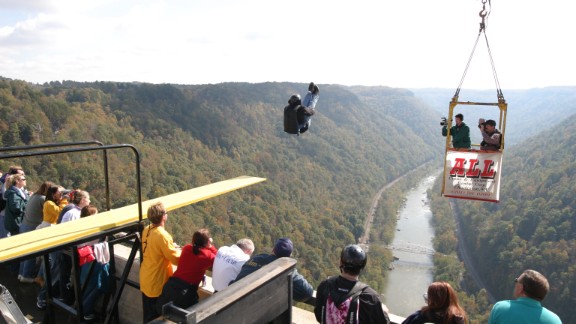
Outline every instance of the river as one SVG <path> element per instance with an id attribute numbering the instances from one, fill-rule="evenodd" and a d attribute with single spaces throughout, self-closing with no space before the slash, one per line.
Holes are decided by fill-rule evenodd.
<path id="1" fill-rule="evenodd" d="M 393 250 L 393 255 L 399 259 L 393 262 L 393 270 L 389 271 L 388 280 L 384 294 L 384 302 L 392 313 L 405 317 L 424 306 L 423 294 L 433 279 L 433 268 L 432 255 L 424 253 L 417 253 Z M 437 176 L 430 176 L 425 178 L 414 188 L 407 193 L 405 203 L 398 212 L 397 230 L 392 245 L 396 247 L 413 248 L 421 250 L 432 249 L 432 240 L 434 236 L 434 230 L 431 224 L 432 213 L 429 204 L 426 191 L 431 188 Z"/>

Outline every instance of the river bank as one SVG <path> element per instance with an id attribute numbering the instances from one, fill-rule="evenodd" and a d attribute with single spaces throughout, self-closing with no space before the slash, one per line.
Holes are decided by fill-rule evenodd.
<path id="1" fill-rule="evenodd" d="M 402 316 L 407 316 L 424 305 L 423 293 L 425 293 L 429 284 L 433 281 L 433 259 L 429 252 L 433 249 L 432 240 L 434 236 L 434 231 L 431 223 L 432 215 L 426 191 L 432 187 L 437 175 L 424 177 L 416 187 L 407 192 L 404 204 L 398 213 L 398 217 L 395 236 L 392 244 L 395 261 L 391 264 L 384 295 L 384 302 L 393 313 Z"/>

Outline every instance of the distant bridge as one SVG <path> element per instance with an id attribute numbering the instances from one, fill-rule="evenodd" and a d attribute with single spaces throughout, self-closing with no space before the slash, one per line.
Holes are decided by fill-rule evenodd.
<path id="1" fill-rule="evenodd" d="M 390 250 L 397 251 L 401 251 L 411 253 L 420 254 L 433 255 L 437 252 L 432 248 L 428 247 L 422 245 L 409 242 L 401 241 L 400 241 L 395 244 L 391 245 L 386 245 L 385 247 Z"/>

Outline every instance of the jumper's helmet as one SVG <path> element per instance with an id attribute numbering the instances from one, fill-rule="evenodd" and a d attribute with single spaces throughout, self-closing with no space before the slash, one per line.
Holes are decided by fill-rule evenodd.
<path id="1" fill-rule="evenodd" d="M 353 244 L 345 246 L 341 253 L 341 266 L 344 270 L 352 272 L 358 272 L 362 270 L 366 266 L 367 262 L 367 255 L 360 246 Z"/>
<path id="2" fill-rule="evenodd" d="M 293 94 L 290 98 L 288 102 L 291 105 L 297 105 L 301 103 L 301 99 L 300 95 L 296 94 Z"/>

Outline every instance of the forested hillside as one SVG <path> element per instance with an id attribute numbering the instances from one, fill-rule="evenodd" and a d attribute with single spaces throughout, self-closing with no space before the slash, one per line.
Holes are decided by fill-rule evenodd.
<path id="1" fill-rule="evenodd" d="M 41 143 L 98 140 L 105 144 L 128 143 L 137 146 L 142 156 L 142 191 L 145 200 L 244 174 L 268 178 L 266 182 L 170 213 L 167 227 L 181 245 L 187 243 L 196 228 L 207 227 L 212 231 L 216 245 L 228 245 L 247 235 L 256 242 L 257 252 L 269 252 L 275 239 L 286 235 L 294 241 L 300 271 L 316 285 L 327 275 L 337 273 L 337 256 L 342 246 L 353 242 L 362 232 L 362 226 L 372 195 L 388 182 L 414 168 L 441 155 L 442 140 L 433 141 L 438 136 L 436 127 L 422 126 L 435 124 L 437 115 L 405 90 L 382 87 L 347 87 L 335 85 L 320 85 L 320 100 L 310 130 L 299 137 L 285 134 L 282 129 L 282 110 L 292 92 L 304 94 L 307 84 L 279 83 L 248 84 L 232 83 L 208 85 L 160 85 L 110 82 L 78 83 L 69 81 L 35 85 L 20 81 L 1 79 L 0 85 L 0 136 L 3 146 L 17 146 Z M 27 172 L 29 189 L 35 190 L 41 181 L 51 180 L 70 188 L 84 188 L 92 194 L 92 201 L 100 208 L 104 208 L 102 164 L 100 154 L 83 153 L 70 156 L 61 155 L 21 160 L 0 160 L 0 169 L 5 171 L 10 164 L 21 164 Z M 111 162 L 112 205 L 117 207 L 136 202 L 136 194 L 133 157 L 130 152 L 109 153 Z M 380 289 L 385 275 L 387 255 L 375 255 L 380 264 L 373 264 L 367 276 Z"/>
<path id="2" fill-rule="evenodd" d="M 499 204 L 465 201 L 461 200 L 457 201 L 463 231 L 475 263 L 488 287 L 497 299 L 512 299 L 513 281 L 524 269 L 534 269 L 544 274 L 549 280 L 551 289 L 543 304 L 558 314 L 565 323 L 576 323 L 576 312 L 572 309 L 576 303 L 576 149 L 576 115 L 572 115 L 552 129 L 544 131 L 540 135 L 526 139 L 521 145 L 511 148 L 505 152 L 502 173 L 501 200 Z"/>

